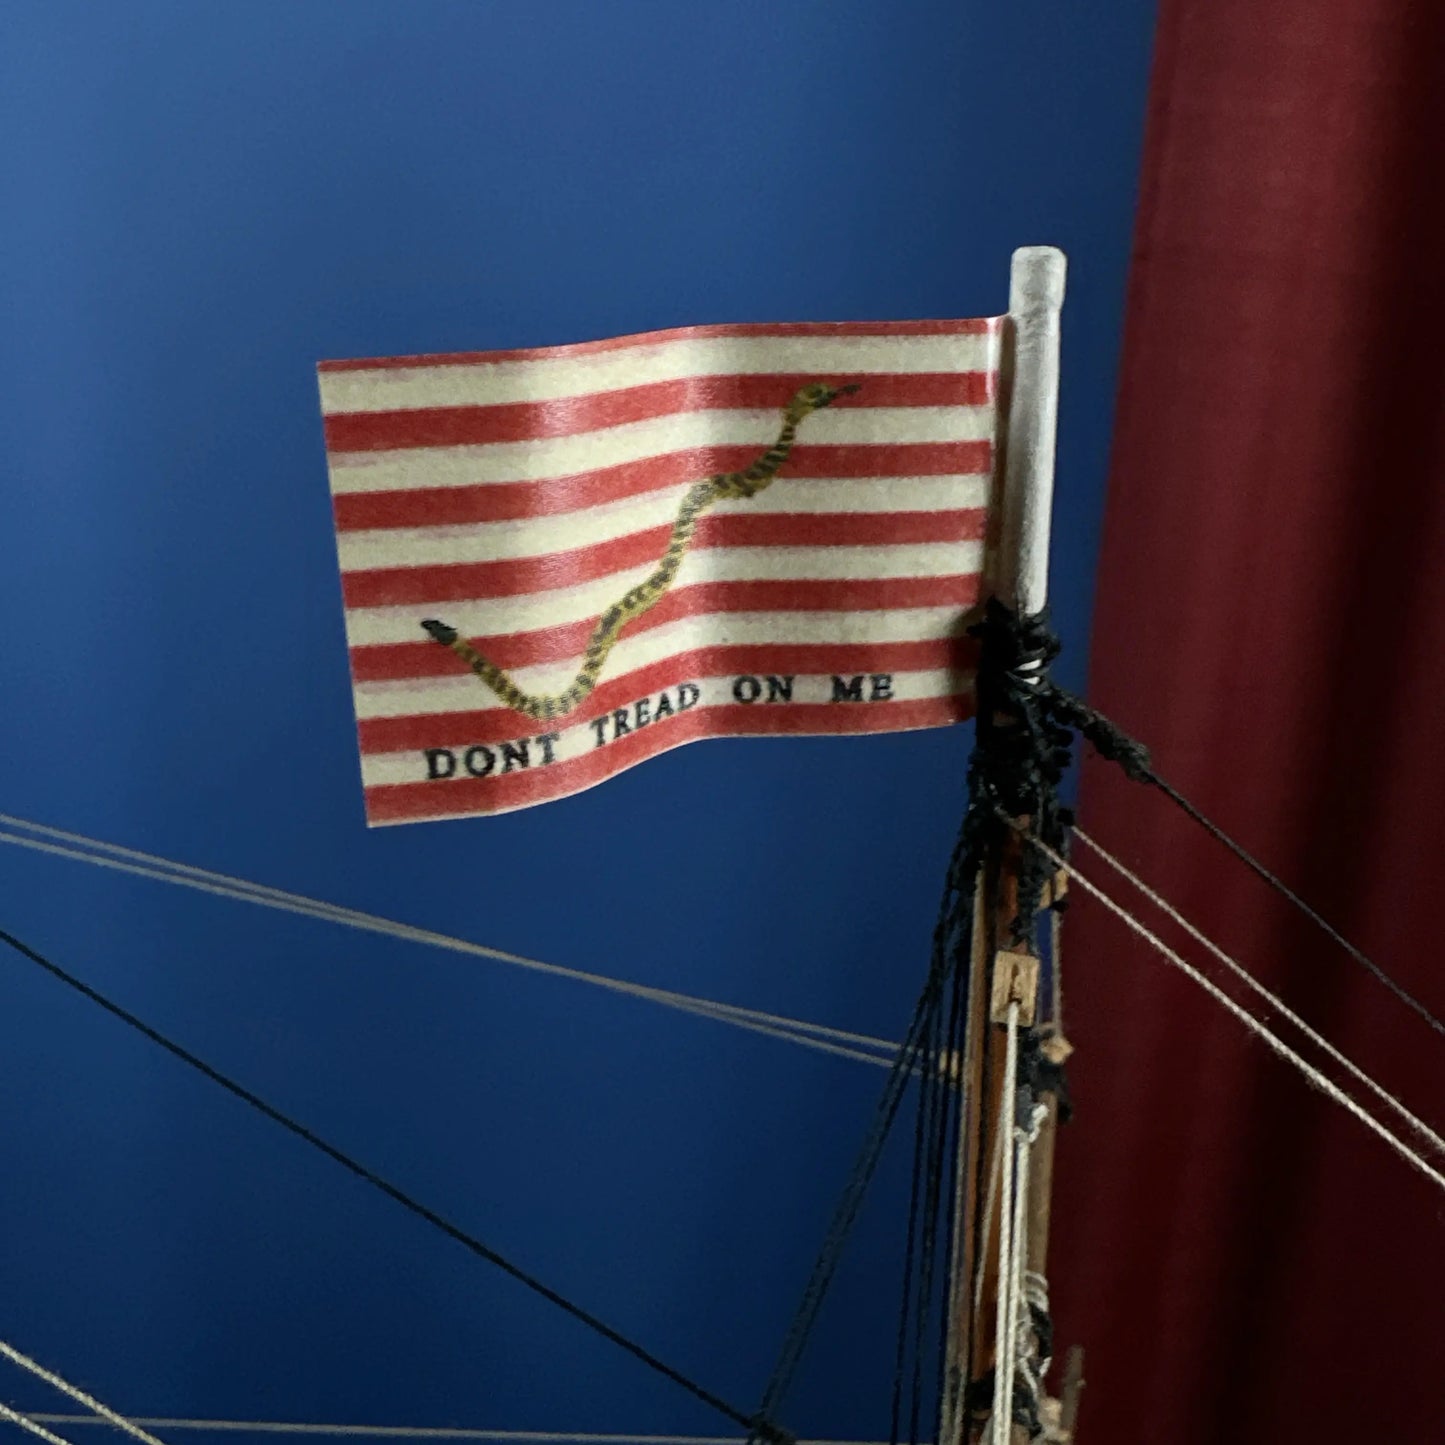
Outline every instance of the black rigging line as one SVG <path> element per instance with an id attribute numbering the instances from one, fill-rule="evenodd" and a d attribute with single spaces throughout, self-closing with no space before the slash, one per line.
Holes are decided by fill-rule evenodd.
<path id="1" fill-rule="evenodd" d="M 923 1275 L 923 1256 L 933 1245 L 934 1218 L 928 1213 L 928 1180 L 925 1168 L 935 1133 L 946 1127 L 936 1119 L 939 1093 L 949 1062 L 937 1042 L 938 1016 L 942 1010 L 942 1000 L 937 998 L 930 1013 L 929 1032 L 933 1035 L 921 1053 L 918 1070 L 920 1080 L 915 1119 L 909 1208 L 891 1400 L 889 1441 L 895 1445 L 904 1438 L 902 1431 L 904 1382 L 911 1359 L 913 1368 L 914 1396 L 912 1403 L 913 1431 L 916 1435 L 920 1368 L 917 1339 L 928 1317 L 931 1301 Z"/>
<path id="2" fill-rule="evenodd" d="M 1230 837 L 1185 797 L 1151 770 L 1144 780 L 1161 791 L 1182 810 L 1302 913 L 1353 959 L 1367 970 L 1403 1003 L 1414 1011 L 1438 1034 L 1445 1036 L 1445 1024 L 1412 994 L 1345 937 L 1292 889 Z"/>
<path id="3" fill-rule="evenodd" d="M 1310 921 L 1441 1036 L 1445 1036 L 1445 1023 L 1414 995 L 1350 941 L 1305 900 L 1208 817 L 1199 808 L 1153 770 L 1148 750 L 1097 710 L 1051 683 L 1044 684 L 1060 714 L 1083 735 L 1106 760 L 1118 763 L 1129 778 L 1156 788 Z"/>
<path id="4" fill-rule="evenodd" d="M 875 1109 L 873 1119 L 835 1211 L 763 1395 L 757 1419 L 770 1421 L 794 1378 L 869 1185 L 877 1169 L 894 1122 L 914 1073 L 924 1067 L 928 1054 L 928 1031 L 945 985 L 944 964 L 936 958 L 915 1008 L 912 1019 Z"/>
<path id="5" fill-rule="evenodd" d="M 922 1162 L 926 1139 L 924 1110 L 921 1096 L 915 1115 L 915 1130 L 907 1229 L 902 1277 L 903 1281 L 891 1395 L 890 1442 L 897 1442 L 900 1437 L 903 1384 L 908 1360 L 908 1323 L 912 1316 L 912 1292 L 916 1266 L 922 1186 Z"/>
<path id="6" fill-rule="evenodd" d="M 966 1083 L 964 1060 L 969 989 L 977 985 L 970 979 L 955 976 L 952 1006 L 945 1056 L 948 1069 L 948 1085 L 941 1133 L 945 1141 L 942 1163 L 946 1179 L 960 1181 L 959 1165 L 966 1160 L 962 1138 Z M 941 1197 L 943 1214 L 937 1227 L 941 1230 L 944 1290 L 938 1325 L 933 1375 L 939 1390 L 937 1402 L 940 1428 L 943 1422 L 950 1363 L 947 1352 L 952 1304 L 950 1292 L 957 1287 L 955 1280 L 964 1243 L 955 1228 L 967 1222 L 955 1219 L 953 1191 L 945 1188 Z M 941 1428 L 935 1431 L 935 1439 L 942 1439 L 943 1432 Z M 915 1397 L 921 1386 L 921 1382 L 915 1385 Z"/>
<path id="7" fill-rule="evenodd" d="M 917 1292 L 918 1306 L 913 1321 L 913 1371 L 908 1438 L 912 1443 L 919 1440 L 927 1361 L 926 1342 L 934 1314 L 936 1266 L 945 1225 L 944 1213 L 946 1168 L 954 1138 L 952 1105 L 955 1094 L 948 1077 L 956 1056 L 949 1054 L 954 1010 L 951 1000 L 946 1010 L 941 1004 L 934 1027 L 934 1065 L 928 1088 L 926 1106 L 923 1215 L 924 1219 Z M 953 993 L 958 992 L 956 978 Z"/>
<path id="8" fill-rule="evenodd" d="M 591 1313 L 536 1278 L 487 1245 L 241 1085 L 2 928 L 0 939 L 38 966 L 192 1068 L 468 1249 L 471 1253 L 492 1264 L 537 1295 L 542 1297 L 756 1437 L 783 1445 L 793 1437 L 767 1419 L 744 1412 L 664 1361 Z"/>

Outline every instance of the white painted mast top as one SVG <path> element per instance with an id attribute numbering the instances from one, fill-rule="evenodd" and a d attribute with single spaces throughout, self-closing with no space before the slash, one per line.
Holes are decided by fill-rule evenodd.
<path id="1" fill-rule="evenodd" d="M 1018 248 L 1012 255 L 1009 311 L 1013 333 L 1012 379 L 1005 450 L 998 588 L 1000 597 L 1023 615 L 1039 612 L 1047 601 L 1050 530 L 1054 477 L 1060 349 L 1060 316 L 1065 292 L 1066 258 L 1056 247 L 1036 246 Z"/>

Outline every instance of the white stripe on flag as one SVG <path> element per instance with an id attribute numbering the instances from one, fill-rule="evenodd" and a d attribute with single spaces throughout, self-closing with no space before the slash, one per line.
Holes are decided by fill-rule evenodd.
<path id="1" fill-rule="evenodd" d="M 690 482 L 595 507 L 520 520 L 430 527 L 379 527 L 361 532 L 341 532 L 336 541 L 342 573 L 372 566 L 420 566 L 442 562 L 487 562 L 505 556 L 534 556 L 548 552 L 563 552 L 606 538 L 673 524 Z M 954 474 L 941 477 L 885 477 L 785 478 L 743 503 L 720 503 L 717 515 L 736 509 L 752 516 L 785 516 L 816 513 L 957 512 L 987 506 L 989 482 L 983 475 Z"/>
<path id="2" fill-rule="evenodd" d="M 704 582 L 756 580 L 863 580 L 977 575 L 983 564 L 983 543 L 970 542 L 868 547 L 735 547 L 688 551 L 671 591 Z M 353 607 L 347 611 L 348 642 L 353 646 L 376 642 L 421 640 L 420 619 L 445 610 L 443 620 L 467 637 L 497 636 L 593 619 L 632 586 L 651 575 L 655 561 L 575 587 L 495 599 L 477 599 L 368 608 Z"/>
<path id="3" fill-rule="evenodd" d="M 535 442 L 500 442 L 330 454 L 332 489 L 337 494 L 427 487 L 542 480 L 641 461 L 647 458 L 706 447 L 743 446 L 764 450 L 778 438 L 779 411 L 718 410 L 683 413 Z M 953 407 L 861 408 L 850 411 L 821 411 L 809 417 L 799 445 L 896 445 L 985 441 L 992 438 L 994 410 L 990 405 Z"/>
<path id="4" fill-rule="evenodd" d="M 371 568 L 452 564 L 538 556 L 584 547 L 602 538 L 612 538 L 673 524 L 688 484 L 578 511 L 502 522 L 346 532 L 338 535 L 338 550 L 342 572 Z M 981 508 L 988 502 L 989 482 L 986 477 L 957 475 L 908 479 L 856 479 L 822 482 L 783 479 L 751 499 L 717 504 L 711 514 L 768 515 L 955 511 Z"/>
<path id="5" fill-rule="evenodd" d="M 323 411 L 332 414 L 466 405 L 487 405 L 550 400 L 696 376 L 855 372 L 912 373 L 987 371 L 996 369 L 997 333 L 975 333 L 946 336 L 741 337 L 667 341 L 572 357 L 407 366 L 319 373 Z"/>

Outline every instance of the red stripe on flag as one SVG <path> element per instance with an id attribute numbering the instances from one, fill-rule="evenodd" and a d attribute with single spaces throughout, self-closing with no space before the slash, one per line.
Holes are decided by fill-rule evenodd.
<path id="1" fill-rule="evenodd" d="M 997 326 L 999 318 L 973 318 L 956 320 L 926 320 L 897 322 L 749 323 L 718 324 L 666 329 L 586 342 L 518 349 L 322 361 L 317 368 L 321 373 L 485 364 L 491 362 L 560 359 L 678 341 L 757 337 L 940 336 L 986 334 Z"/>
<path id="2" fill-rule="evenodd" d="M 686 681 L 725 675 L 843 675 L 952 669 L 962 673 L 971 669 L 977 653 L 965 638 L 881 644 L 726 644 L 680 652 L 601 683 L 573 713 L 552 721 L 530 719 L 509 708 L 495 705 L 495 696 L 477 679 L 475 696 L 493 704 L 473 710 L 363 719 L 357 725 L 362 754 L 390 753 L 439 746 L 499 743 L 556 729 L 584 725 L 644 697 Z"/>
<path id="3" fill-rule="evenodd" d="M 528 557 L 479 562 L 350 571 L 342 575 L 346 607 L 417 605 L 524 595 L 573 586 L 659 560 L 671 537 L 671 525 L 663 525 L 573 550 Z M 808 514 L 729 514 L 703 517 L 689 546 L 695 548 L 748 547 L 863 547 L 960 542 L 982 538 L 988 516 L 982 508 L 929 512 Z"/>
<path id="4" fill-rule="evenodd" d="M 335 453 L 435 447 L 541 440 L 574 435 L 666 416 L 732 409 L 779 411 L 807 383 L 821 379 L 837 385 L 857 383 L 861 391 L 834 403 L 835 407 L 925 407 L 979 405 L 989 401 L 994 377 L 985 371 L 935 373 L 751 374 L 692 376 L 540 401 L 330 413 L 324 419 L 327 452 Z"/>
<path id="5" fill-rule="evenodd" d="M 580 473 L 539 480 L 335 494 L 334 508 L 338 531 L 484 523 L 566 513 L 748 467 L 760 455 L 758 446 L 717 446 L 680 451 Z M 992 445 L 987 441 L 944 443 L 799 445 L 789 458 L 782 476 L 787 482 L 834 478 L 988 475 L 992 467 Z"/>
<path id="6" fill-rule="evenodd" d="M 896 731 L 946 725 L 973 716 L 973 694 L 965 693 L 942 698 L 857 704 L 728 705 L 704 706 L 667 718 L 576 758 L 549 766 L 534 767 L 493 778 L 470 778 L 376 785 L 366 789 L 367 816 L 370 823 L 387 823 L 505 811 L 547 801 L 583 790 L 664 751 L 706 737 L 793 734 L 833 735 Z"/>
<path id="7" fill-rule="evenodd" d="M 908 608 L 953 607 L 963 611 L 976 605 L 982 596 L 982 577 L 976 574 L 935 578 L 792 582 L 763 580 L 696 584 L 671 591 L 651 610 L 627 624 L 623 636 L 632 637 L 685 618 L 710 614 L 830 611 L 851 613 Z M 353 682 L 415 680 L 456 675 L 465 665 L 449 650 L 428 639 L 416 642 L 362 645 L 350 649 Z M 497 636 L 469 638 L 478 650 L 505 670 L 561 662 L 581 656 L 596 624 L 595 617 L 574 623 Z"/>

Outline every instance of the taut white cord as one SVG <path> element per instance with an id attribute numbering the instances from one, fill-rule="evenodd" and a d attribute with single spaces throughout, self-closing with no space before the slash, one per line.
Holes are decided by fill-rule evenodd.
<path id="1" fill-rule="evenodd" d="M 29 1357 L 7 1342 L 0 1340 L 0 1355 L 50 1385 L 61 1393 L 145 1445 L 163 1445 L 156 1437 Z"/>
<path id="2" fill-rule="evenodd" d="M 46 1428 L 31 1417 L 27 1416 L 0 1402 L 0 1421 L 7 1421 L 35 1436 L 51 1445 L 71 1445 L 64 1438 Z"/>
<path id="3" fill-rule="evenodd" d="M 899 1045 L 885 1039 L 645 985 L 530 958 L 213 871 L 174 862 L 161 857 L 0 813 L 0 825 L 40 835 L 0 831 L 0 842 L 259 906 L 475 957 L 480 957 L 539 973 L 580 982 L 844 1058 L 890 1068 Z"/>
<path id="4" fill-rule="evenodd" d="M 1076 826 L 1073 835 L 1135 887 L 1156 906 L 1338 1064 L 1369 1089 L 1413 1130 L 1441 1154 L 1445 1156 L 1445 1140 L 1285 1004 L 1283 1000 L 1255 978 L 1246 967 L 1223 950 L 1126 865 Z"/>
<path id="5" fill-rule="evenodd" d="M 1192 980 L 1259 1038 L 1277 1055 L 1295 1068 L 1319 1091 L 1350 1113 L 1437 1187 L 1445 1192 L 1445 1177 L 1355 1100 L 1288 1045 L 1213 982 L 1155 935 L 1150 929 L 1068 863 L 1056 852 L 1037 838 L 1021 829 L 1016 829 L 1028 842 L 1047 856 L 1086 892 L 1096 899 L 1177 968 Z"/>
<path id="6" fill-rule="evenodd" d="M 1019 1003 L 1011 999 L 1008 1010 L 1004 1075 L 997 1126 L 1000 1138 L 1011 1142 L 1002 1149 L 1000 1164 L 1002 1176 L 999 1197 L 999 1236 L 994 1389 L 991 1419 L 993 1445 L 1009 1445 L 1012 1417 L 1015 1331 L 1013 1247 L 1015 1170 L 1018 1152 L 1011 1146 L 1017 1105 L 1017 1071 Z"/>
<path id="7" fill-rule="evenodd" d="M 1031 1317 L 1025 1314 L 1025 1281 L 1028 1250 L 1027 1219 L 1028 1190 L 1032 1148 L 1037 1140 L 1048 1109 L 1043 1104 L 1034 1104 L 1027 1127 L 1016 1125 L 1012 1133 L 1016 1155 L 1014 1216 L 1010 1278 L 1010 1324 L 1013 1341 L 1013 1370 L 1010 1376 L 1008 1395 L 1011 1420 L 1014 1378 L 1023 1373 L 1034 1407 L 1039 1405 L 1040 1383 L 1028 1360 L 1028 1341 L 1031 1331 Z"/>

